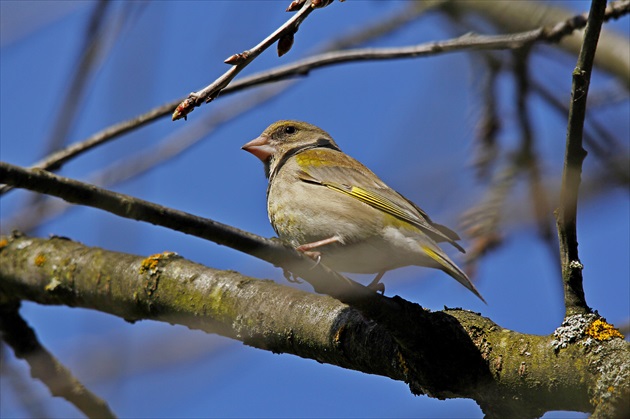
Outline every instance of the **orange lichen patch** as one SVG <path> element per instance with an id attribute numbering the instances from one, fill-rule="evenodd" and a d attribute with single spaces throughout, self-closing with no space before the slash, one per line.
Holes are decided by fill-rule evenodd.
<path id="1" fill-rule="evenodd" d="M 1 249 L 5 247 L 9 244 L 9 242 L 6 238 L 2 238 L 1 240 L 0 238 L 0 249 Z"/>
<path id="2" fill-rule="evenodd" d="M 35 265 L 39 267 L 41 267 L 46 261 L 46 256 L 42 254 L 38 254 L 35 258 L 34 261 Z"/>
<path id="3" fill-rule="evenodd" d="M 166 251 L 164 252 L 152 255 L 144 259 L 141 263 L 140 270 L 140 274 L 144 274 L 146 272 L 156 273 L 159 265 L 160 260 L 166 260 L 178 254 L 171 252 Z"/>
<path id="4" fill-rule="evenodd" d="M 342 336 L 345 330 L 345 326 L 341 326 L 336 332 L 334 335 L 333 340 L 336 345 L 338 345 L 340 344 L 342 340 Z"/>
<path id="5" fill-rule="evenodd" d="M 605 321 L 601 319 L 597 319 L 591 323 L 585 332 L 585 334 L 591 337 L 600 341 L 609 340 L 615 337 L 624 338 L 624 336 L 613 326 L 609 324 Z"/>

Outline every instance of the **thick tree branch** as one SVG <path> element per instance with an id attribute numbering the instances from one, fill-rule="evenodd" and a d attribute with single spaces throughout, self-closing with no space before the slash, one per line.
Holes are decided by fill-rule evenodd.
<path id="1" fill-rule="evenodd" d="M 522 334 L 504 329 L 478 314 L 458 309 L 430 312 L 400 298 L 388 299 L 398 308 L 391 314 L 403 327 L 398 330 L 334 299 L 243 276 L 235 272 L 209 269 L 167 252 L 146 258 L 91 248 L 63 238 L 41 239 L 21 237 L 1 237 L 0 245 L 0 295 L 29 300 L 40 303 L 87 307 L 116 315 L 131 321 L 152 319 L 179 324 L 239 340 L 251 346 L 279 353 L 287 353 L 343 367 L 407 382 L 415 394 L 424 393 L 437 398 L 467 397 L 476 400 L 489 417 L 535 417 L 549 410 L 591 411 L 603 400 L 622 400 L 630 394 L 630 369 L 622 367 L 630 363 L 630 344 L 622 340 L 617 331 L 594 315 L 570 317 L 552 336 L 537 336 Z"/>
<path id="2" fill-rule="evenodd" d="M 112 418 L 116 417 L 108 407 L 107 403 L 92 393 L 72 375 L 72 373 L 41 345 L 35 333 L 24 320 L 19 313 L 19 301 L 14 299 L 14 295 L 4 293 L 0 298 L 0 330 L 2 338 L 13 350 L 17 358 L 27 361 L 31 369 L 32 377 L 41 380 L 49 389 L 54 396 L 61 397 L 65 399 L 90 418 Z M 11 301 L 6 300 L 10 295 Z"/>
<path id="3" fill-rule="evenodd" d="M 582 163 L 587 154 L 582 145 L 582 141 L 588 91 L 595 54 L 606 7 L 606 0 L 593 0 L 585 32 L 583 45 L 579 55 L 577 65 L 573 72 L 573 79 L 566 141 L 566 145 L 559 208 L 557 212 L 557 220 L 564 288 L 564 293 L 566 316 L 581 313 L 587 313 L 591 311 L 586 302 L 583 288 L 582 267 L 578 254 L 577 225 L 577 210 L 579 187 L 581 180 Z"/>

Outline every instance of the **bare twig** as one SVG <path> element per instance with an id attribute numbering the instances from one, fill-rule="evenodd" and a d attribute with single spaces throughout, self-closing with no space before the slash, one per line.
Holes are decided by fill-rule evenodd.
<path id="1" fill-rule="evenodd" d="M 566 316 L 587 313 L 591 311 L 586 302 L 583 289 L 582 265 L 578 255 L 577 226 L 577 206 L 583 159 L 587 156 L 582 146 L 582 140 L 586 109 L 587 98 L 594 58 L 606 8 L 606 0 L 593 0 L 591 6 L 582 46 L 578 59 L 576 67 L 573 72 L 571 102 L 569 113 L 564 164 L 560 197 L 560 205 L 557 211 L 557 221 L 564 289 Z"/>
<path id="2" fill-rule="evenodd" d="M 503 239 L 500 227 L 505 209 L 507 198 L 514 187 L 518 171 L 514 164 L 508 164 L 495 173 L 487 192 L 480 203 L 464 213 L 461 218 L 461 223 L 466 232 L 466 235 L 475 240 L 466 255 L 466 263 L 468 269 L 474 270 L 476 261 L 482 256 L 502 243 Z"/>
<path id="3" fill-rule="evenodd" d="M 314 10 L 316 4 L 310 0 L 307 0 L 303 5 L 299 11 L 279 28 L 257 45 L 250 49 L 238 54 L 233 55 L 224 61 L 233 66 L 221 76 L 209 85 L 202 89 L 196 92 L 190 93 L 188 97 L 178 105 L 172 115 L 172 120 L 177 120 L 182 118 L 186 119 L 188 114 L 204 102 L 208 103 L 217 97 L 221 91 L 233 80 L 235 76 L 264 51 L 275 42 L 279 41 L 279 55 L 286 53 L 293 43 L 293 35 L 298 29 L 303 20 Z"/>
<path id="4" fill-rule="evenodd" d="M 359 30 L 342 38 L 334 40 L 329 44 L 326 50 L 330 51 L 346 49 L 362 44 L 370 40 L 395 31 L 414 21 L 423 14 L 432 10 L 438 9 L 449 2 L 451 0 L 430 0 L 432 1 L 412 2 L 407 2 L 407 6 L 399 11 L 387 17 L 380 16 L 377 21 L 371 24 L 362 26 Z"/>
<path id="5" fill-rule="evenodd" d="M 42 346 L 34 332 L 19 314 L 19 302 L 11 303 L 0 304 L 0 330 L 2 334 L 2 339 L 14 350 L 16 357 L 23 359 L 30 365 L 32 376 L 42 381 L 49 389 L 54 396 L 62 397 L 75 406 L 87 416 L 94 418 L 115 418 L 114 414 L 109 408 L 107 403 L 91 392 L 76 379 L 68 369 L 64 366 L 49 352 Z"/>

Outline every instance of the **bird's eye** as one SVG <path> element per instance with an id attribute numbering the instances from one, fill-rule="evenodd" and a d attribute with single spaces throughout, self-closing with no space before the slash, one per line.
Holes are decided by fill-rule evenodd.
<path id="1" fill-rule="evenodd" d="M 284 132 L 287 134 L 294 134 L 296 132 L 296 128 L 293 126 L 289 126 L 291 125 L 284 127 Z"/>

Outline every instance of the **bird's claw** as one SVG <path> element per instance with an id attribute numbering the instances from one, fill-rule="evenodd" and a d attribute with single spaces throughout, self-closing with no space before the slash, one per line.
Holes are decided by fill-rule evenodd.
<path id="1" fill-rule="evenodd" d="M 315 264 L 310 268 L 311 270 L 318 266 L 321 261 L 322 257 L 320 252 L 318 252 L 308 251 L 303 253 L 315 261 Z"/>
<path id="2" fill-rule="evenodd" d="M 285 269 L 283 269 L 283 275 L 286 280 L 291 283 L 295 283 L 300 284 L 304 282 L 298 279 L 300 278 L 291 272 Z"/>
<path id="3" fill-rule="evenodd" d="M 370 283 L 367 287 L 378 293 L 379 292 L 383 295 L 384 295 L 385 287 L 383 283 L 377 282 L 375 283 Z"/>
<path id="4" fill-rule="evenodd" d="M 381 292 L 381 294 L 384 294 L 385 287 L 384 284 L 380 283 L 380 281 L 384 275 L 386 271 L 380 271 L 372 281 L 371 283 L 366 286 L 376 292 Z"/>

